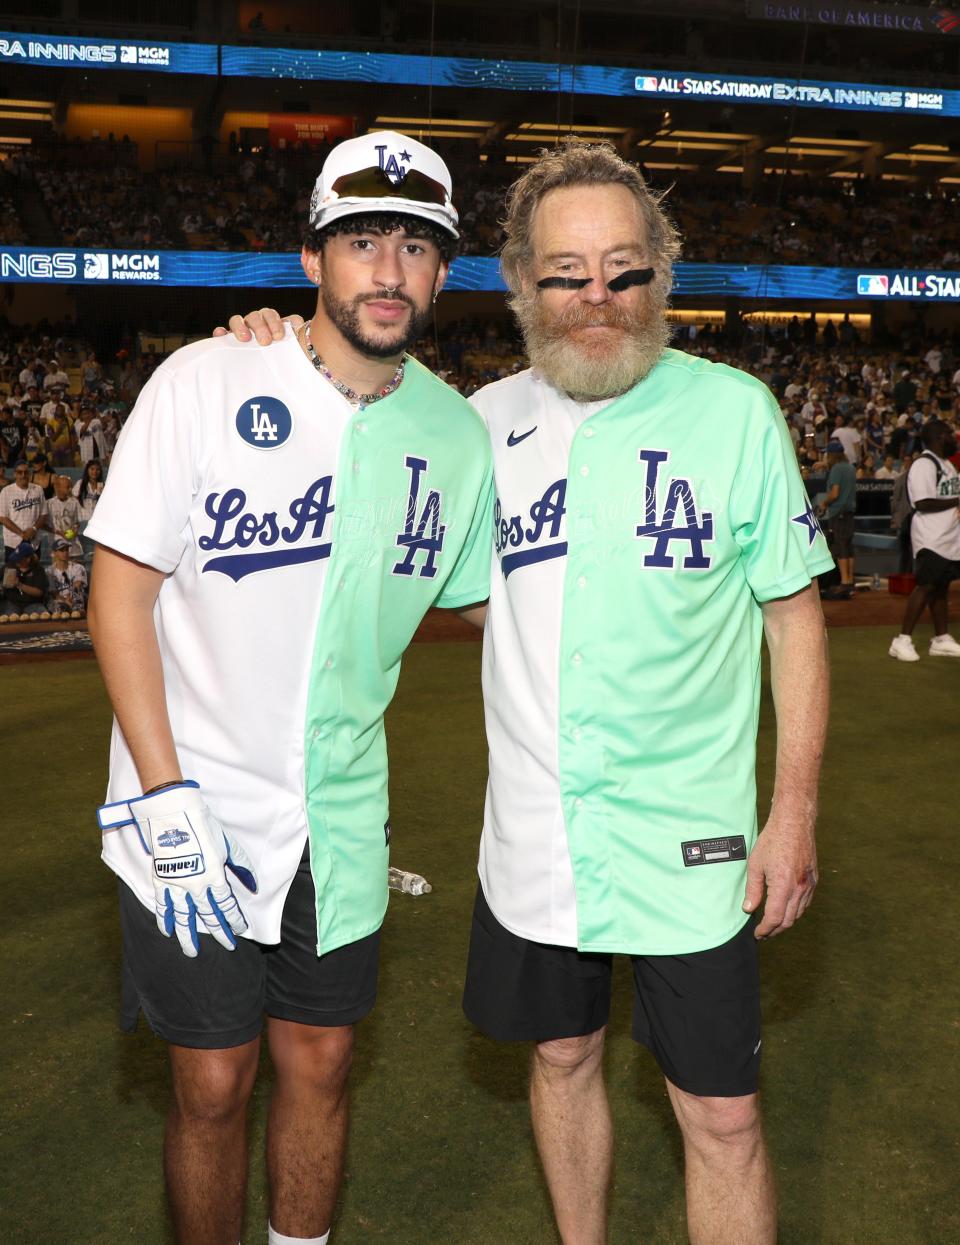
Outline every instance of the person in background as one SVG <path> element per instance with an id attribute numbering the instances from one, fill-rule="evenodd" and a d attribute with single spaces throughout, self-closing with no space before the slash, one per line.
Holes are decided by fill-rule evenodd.
<path id="1" fill-rule="evenodd" d="M 47 584 L 49 609 L 54 612 L 84 612 L 86 607 L 88 580 L 86 571 L 82 563 L 70 560 L 71 547 L 69 542 L 60 536 L 53 541 L 52 552 L 52 563 L 47 572 Z"/>
<path id="2" fill-rule="evenodd" d="M 948 631 L 948 596 L 950 584 L 960 577 L 960 475 L 950 459 L 957 451 L 957 439 L 951 426 L 941 419 L 933 419 L 925 425 L 923 431 L 923 452 L 910 467 L 906 485 L 912 513 L 909 524 L 917 584 L 906 603 L 901 632 L 891 643 L 888 655 L 904 662 L 915 662 L 920 659 L 911 636 L 925 609 L 930 608 L 934 631 L 929 650 L 931 656 L 960 658 L 960 646 Z"/>
<path id="3" fill-rule="evenodd" d="M 102 465 L 98 459 L 93 459 L 86 463 L 81 477 L 74 485 L 72 490 L 79 503 L 82 522 L 87 523 L 92 518 L 97 503 L 104 487 L 103 470 Z"/>
<path id="4" fill-rule="evenodd" d="M 824 593 L 825 599 L 849 599 L 854 593 L 854 567 L 853 544 L 856 503 L 856 471 L 847 456 L 843 442 L 835 438 L 828 443 L 826 457 L 828 468 L 825 493 L 819 507 L 820 513 L 826 518 L 828 539 L 831 551 L 839 569 L 841 581 L 839 586 Z"/>
<path id="5" fill-rule="evenodd" d="M 37 551 L 29 540 L 24 540 L 13 550 L 5 568 L 4 580 L 6 601 L 15 613 L 37 613 L 43 609 L 47 590 L 47 578 L 39 562 Z"/>
<path id="6" fill-rule="evenodd" d="M 71 559 L 83 559 L 83 549 L 79 534 L 82 523 L 79 500 L 71 493 L 72 481 L 67 475 L 57 475 L 54 480 L 55 496 L 47 501 L 47 510 L 50 530 L 55 538 L 62 538 L 67 540 Z"/>

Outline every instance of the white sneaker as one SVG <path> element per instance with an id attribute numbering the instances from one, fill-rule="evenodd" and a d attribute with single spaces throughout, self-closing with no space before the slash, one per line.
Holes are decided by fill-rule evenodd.
<path id="1" fill-rule="evenodd" d="M 931 642 L 929 651 L 931 656 L 960 657 L 960 644 L 951 636 L 945 633 L 939 636 L 935 636 Z"/>
<path id="2" fill-rule="evenodd" d="M 915 662 L 921 660 L 910 635 L 899 634 L 892 642 L 888 651 L 890 656 L 905 662 Z M 931 653 L 934 650 L 931 645 Z"/>

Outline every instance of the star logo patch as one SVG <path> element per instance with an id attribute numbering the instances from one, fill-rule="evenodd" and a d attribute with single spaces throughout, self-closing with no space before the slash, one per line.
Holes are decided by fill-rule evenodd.
<path id="1" fill-rule="evenodd" d="M 823 534 L 816 514 L 808 498 L 805 509 L 801 514 L 791 517 L 791 521 L 806 528 L 808 536 L 808 547 L 813 544 L 818 534 Z"/>

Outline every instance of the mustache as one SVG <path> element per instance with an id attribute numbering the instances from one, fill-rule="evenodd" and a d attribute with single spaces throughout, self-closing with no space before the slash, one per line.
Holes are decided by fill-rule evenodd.
<path id="1" fill-rule="evenodd" d="M 594 327 L 607 327 L 628 331 L 633 325 L 636 318 L 616 303 L 612 302 L 598 306 L 582 303 L 575 303 L 554 320 L 541 325 L 542 330 L 550 340 L 556 340 L 580 329 Z"/>
<path id="2" fill-rule="evenodd" d="M 360 295 L 354 300 L 356 304 L 371 302 L 381 302 L 400 301 L 412 308 L 415 308 L 415 304 L 411 297 L 402 291 L 398 290 L 393 290 L 376 294 Z"/>

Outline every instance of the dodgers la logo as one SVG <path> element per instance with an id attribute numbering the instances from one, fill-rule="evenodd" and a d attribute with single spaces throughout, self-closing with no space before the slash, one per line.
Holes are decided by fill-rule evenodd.
<path id="1" fill-rule="evenodd" d="M 683 569 L 709 569 L 712 559 L 704 553 L 704 544 L 714 538 L 713 514 L 705 510 L 698 516 L 698 507 L 690 481 L 681 477 L 670 479 L 662 515 L 657 517 L 658 485 L 660 468 L 670 460 L 669 451 L 643 449 L 638 451 L 637 460 L 645 464 L 646 470 L 644 522 L 636 527 L 637 538 L 655 538 L 654 550 L 644 556 L 643 565 L 647 567 L 672 569 L 676 562 L 670 547 L 674 541 L 689 544 L 689 552 L 682 560 Z"/>
<path id="2" fill-rule="evenodd" d="M 422 477 L 428 469 L 428 460 L 409 455 L 403 460 L 410 475 L 404 530 L 396 536 L 396 545 L 406 549 L 404 557 L 394 565 L 392 574 L 411 576 L 416 572 L 416 555 L 421 552 L 427 554 L 419 568 L 419 577 L 432 578 L 436 575 L 436 556 L 442 549 L 446 527 L 441 522 L 442 493 L 434 488 L 427 491 L 421 508 L 420 494 Z"/>
<path id="3" fill-rule="evenodd" d="M 213 524 L 211 533 L 198 537 L 198 547 L 204 552 L 219 552 L 221 556 L 211 558 L 203 566 L 202 573 L 219 572 L 236 582 L 252 573 L 329 558 L 332 550 L 332 541 L 323 537 L 335 509 L 333 501 L 333 476 L 327 475 L 315 480 L 303 494 L 289 503 L 288 512 L 291 522 L 286 525 L 275 510 L 260 512 L 248 508 L 248 499 L 245 490 L 237 488 L 209 494 L 204 503 L 204 511 Z"/>
<path id="4" fill-rule="evenodd" d="M 388 154 L 387 144 L 381 144 L 376 146 L 378 154 L 380 170 L 397 186 L 406 178 L 408 169 L 400 167 L 402 163 L 409 164 L 412 158 L 410 153 L 403 149 L 398 155 Z"/>
<path id="5" fill-rule="evenodd" d="M 253 447 L 261 449 L 274 449 L 285 443 L 292 432 L 292 415 L 284 403 L 272 396 L 258 396 L 246 400 L 239 409 L 236 416 L 236 428 L 242 439 Z"/>
<path id="6" fill-rule="evenodd" d="M 523 515 L 509 515 L 504 512 L 501 499 L 496 497 L 494 512 L 494 546 L 500 560 L 501 571 L 506 579 L 516 569 L 539 562 L 565 556 L 568 548 L 566 539 L 562 540 L 567 482 L 562 478 L 549 485 L 540 498 L 533 502 L 529 508 L 530 525 L 526 523 Z"/>

